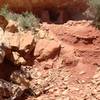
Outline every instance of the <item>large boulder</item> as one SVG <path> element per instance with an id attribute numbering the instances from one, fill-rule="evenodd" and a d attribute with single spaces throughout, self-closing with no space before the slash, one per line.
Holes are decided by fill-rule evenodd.
<path id="1" fill-rule="evenodd" d="M 34 51 L 34 55 L 36 58 L 37 59 L 41 61 L 42 60 L 46 60 L 50 58 L 54 58 L 59 52 L 61 47 L 60 43 L 56 42 L 58 41 L 45 39 L 40 39 L 36 44 L 35 50 Z"/>

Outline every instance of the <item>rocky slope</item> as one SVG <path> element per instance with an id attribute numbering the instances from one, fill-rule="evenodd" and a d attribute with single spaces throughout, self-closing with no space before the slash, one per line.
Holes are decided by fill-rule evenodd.
<path id="1" fill-rule="evenodd" d="M 73 21 L 71 20 L 66 23 L 62 25 L 51 24 L 43 23 L 40 28 L 35 31 L 25 30 L 20 30 L 19 26 L 13 21 L 8 21 L 3 17 L 1 17 L 0 30 L 0 86 L 0 100 L 56 100 L 99 100 L 100 98 L 99 88 L 100 86 L 100 67 L 99 69 L 100 63 L 100 31 L 93 26 L 91 25 L 92 21 L 86 20 L 77 21 Z M 35 34 L 33 33 L 36 32 Z"/>
<path id="2" fill-rule="evenodd" d="M 18 21 L 11 20 L 7 20 L 4 16 L 0 15 L 0 100 L 100 100 L 100 42 L 100 30 L 94 27 L 91 20 L 79 20 L 80 13 L 84 11 L 87 7 L 85 0 L 46 0 L 29 0 L 15 0 L 16 1 L 10 0 L 0 0 L 0 4 L 8 3 L 10 8 L 17 11 L 32 10 L 36 11 L 41 16 L 42 20 L 47 21 L 40 24 L 40 27 L 34 28 L 36 29 L 30 28 L 24 29 L 20 26 Z M 58 22 L 60 23 L 67 22 L 63 24 L 55 24 L 51 22 Z"/>

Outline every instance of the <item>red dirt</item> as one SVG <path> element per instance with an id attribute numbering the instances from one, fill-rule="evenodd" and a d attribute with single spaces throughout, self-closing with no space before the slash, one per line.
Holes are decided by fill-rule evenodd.
<path id="1" fill-rule="evenodd" d="M 22 50 L 25 50 L 27 55 L 24 55 L 24 53 L 17 51 L 17 53 L 21 54 L 21 57 L 25 58 L 25 57 L 29 60 L 27 61 L 26 59 L 26 63 L 20 66 L 20 70 L 25 71 L 25 73 L 29 73 L 32 79 L 32 80 L 29 81 L 28 88 L 31 88 L 33 93 L 37 96 L 29 96 L 28 94 L 28 97 L 23 94 L 24 98 L 21 96 L 22 97 L 15 100 L 100 100 L 100 48 L 100 31 L 91 25 L 91 21 L 84 20 L 82 21 L 70 21 L 62 25 L 52 24 L 43 23 L 41 27 L 40 34 L 41 32 L 43 36 L 46 30 L 45 38 L 44 38 L 39 34 L 42 38 L 36 41 L 36 42 L 33 46 L 31 45 L 34 49 L 27 49 L 26 47 L 31 44 L 31 37 L 29 39 L 25 34 L 25 42 L 20 42 L 24 45 L 20 45 L 23 47 Z M 25 79 L 22 79 L 23 85 L 25 85 L 27 89 L 27 84 L 26 86 L 23 81 Z M 11 68 L 10 74 L 12 75 L 12 70 L 16 70 Z M 15 55 L 15 61 L 16 59 L 16 53 L 14 53 Z M 27 38 L 30 41 L 26 42 Z M 31 66 L 27 64 L 32 63 Z M 7 73 L 7 78 L 9 75 L 9 73 Z M 18 81 L 16 79 L 16 77 L 14 81 Z M 3 72 L 6 74 L 7 71 Z M 34 57 L 34 59 L 30 58 Z M 0 70 L 3 71 L 4 69 Z M 3 76 L 2 73 L 1 76 Z M 28 58 L 26 57 L 29 56 Z"/>
<path id="2" fill-rule="evenodd" d="M 37 71 L 39 76 L 40 73 L 40 77 L 48 80 L 49 77 L 48 85 L 50 81 L 50 84 L 51 88 L 47 91 L 49 92 L 43 94 L 37 98 L 32 99 L 32 97 L 30 97 L 26 100 L 98 100 L 100 99 L 99 92 L 97 92 L 98 85 L 99 81 L 100 67 L 99 69 L 100 63 L 99 65 L 100 59 L 100 50 L 99 46 L 100 44 L 99 40 L 100 36 L 100 31 L 96 29 L 91 25 L 91 21 L 72 21 L 63 25 L 59 25 L 43 23 L 42 28 L 42 29 L 46 31 L 50 34 L 54 34 L 52 35 L 57 39 L 61 41 L 62 49 L 61 47 L 61 52 L 57 60 L 50 60 L 34 64 L 34 67 Z"/>
<path id="3" fill-rule="evenodd" d="M 59 39 L 66 45 L 64 46 L 68 45 L 73 46 L 74 50 L 74 55 L 80 59 L 81 59 L 77 65 L 78 66 L 76 66 L 72 68 L 71 69 L 73 79 L 76 80 L 76 79 L 79 80 L 87 80 L 91 78 L 92 78 L 95 73 L 96 69 L 96 66 L 93 65 L 99 62 L 98 61 L 100 60 L 99 53 L 100 55 L 99 41 L 98 44 L 96 42 L 100 36 L 100 31 L 99 31 L 94 27 L 91 25 L 91 21 L 86 21 L 82 20 L 84 21 L 70 21 L 66 23 L 63 25 L 48 24 L 44 23 L 42 27 L 42 29 L 46 30 L 50 33 L 51 33 L 55 34 L 58 38 Z"/>

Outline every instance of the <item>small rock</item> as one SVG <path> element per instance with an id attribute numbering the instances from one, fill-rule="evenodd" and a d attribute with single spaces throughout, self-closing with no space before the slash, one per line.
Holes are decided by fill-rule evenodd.
<path id="1" fill-rule="evenodd" d="M 47 69 L 49 69 L 53 67 L 53 61 L 52 60 L 48 60 L 48 61 L 43 63 L 45 71 Z"/>
<path id="2" fill-rule="evenodd" d="M 2 45 L 4 36 L 4 32 L 2 28 L 0 26 L 0 47 Z"/>
<path id="3" fill-rule="evenodd" d="M 19 70 L 17 70 L 13 72 L 10 77 L 13 82 L 22 86 L 25 86 L 26 88 L 29 87 L 29 81 L 26 76 L 26 74 Z"/>
<path id="4" fill-rule="evenodd" d="M 63 65 L 66 66 L 76 66 L 78 63 L 78 59 L 73 56 L 74 57 L 64 57 L 63 61 L 62 62 Z"/>
<path id="5" fill-rule="evenodd" d="M 40 38 L 42 39 L 46 37 L 47 36 L 47 32 L 45 32 L 41 30 L 40 29 L 38 33 Z"/>
<path id="6" fill-rule="evenodd" d="M 81 75 L 87 73 L 84 71 L 82 71 L 78 73 Z"/>
<path id="7" fill-rule="evenodd" d="M 14 62 L 18 60 L 20 56 L 21 55 L 17 52 L 12 52 L 14 60 Z"/>
<path id="8" fill-rule="evenodd" d="M 6 31 L 14 33 L 18 32 L 18 30 L 16 22 L 12 21 L 11 19 L 6 27 Z"/>
<path id="9" fill-rule="evenodd" d="M 34 52 L 34 56 L 39 60 L 45 60 L 49 58 L 54 58 L 60 50 L 60 46 L 61 47 L 59 42 L 58 44 L 58 42 L 54 40 L 41 39 L 37 42 Z"/>
<path id="10" fill-rule="evenodd" d="M 20 64 L 24 65 L 22 64 L 26 64 L 26 60 L 22 57 L 19 56 L 21 55 L 17 52 L 12 52 L 13 56 L 13 62 L 18 65 Z"/>
<path id="11" fill-rule="evenodd" d="M 27 61 L 22 57 L 20 57 L 17 62 L 17 64 L 19 64 L 23 65 L 27 63 Z"/>

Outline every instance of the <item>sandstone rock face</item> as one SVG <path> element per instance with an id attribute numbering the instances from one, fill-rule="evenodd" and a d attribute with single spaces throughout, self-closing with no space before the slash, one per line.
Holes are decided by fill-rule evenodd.
<path id="1" fill-rule="evenodd" d="M 46 21 L 51 22 L 47 20 L 51 19 L 53 21 L 58 20 L 56 21 L 60 21 L 61 24 L 65 19 L 69 20 L 67 19 L 71 17 L 70 16 L 72 17 L 74 15 L 78 15 L 75 13 L 80 13 L 85 11 L 87 8 L 87 0 L 29 0 L 31 1 L 27 0 L 4 0 L 0 1 L 0 3 L 1 7 L 3 4 L 7 4 L 9 8 L 13 10 L 14 11 L 19 12 L 28 11 L 26 10 L 31 11 L 35 14 L 35 15 L 42 19 L 42 21 Z M 55 17 L 60 17 L 58 18 Z"/>
<path id="2" fill-rule="evenodd" d="M 13 0 L 15 1 L 11 0 L 2 0 L 1 2 L 0 0 L 1 4 L 8 3 L 11 8 L 15 8 L 17 10 L 19 8 L 22 10 L 28 9 L 26 10 L 32 10 L 40 8 L 53 8 L 51 7 L 56 8 L 63 8 L 69 6 L 67 7 L 73 6 L 77 7 L 77 5 L 79 5 L 78 9 L 74 9 L 76 10 L 80 9 L 78 10 L 84 10 L 86 5 L 86 0 L 80 0 L 82 1 L 78 0 L 29 0 L 31 1 L 27 0 L 20 0 L 22 1 L 18 0 Z"/>

